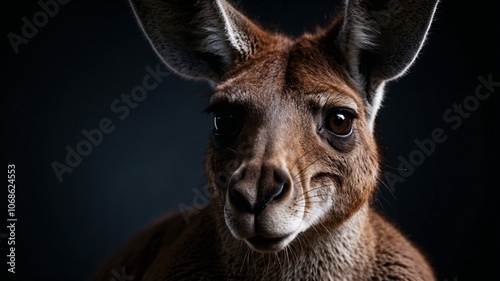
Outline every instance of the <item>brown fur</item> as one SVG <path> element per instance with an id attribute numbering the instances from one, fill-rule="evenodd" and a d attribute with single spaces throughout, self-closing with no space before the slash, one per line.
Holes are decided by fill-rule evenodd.
<path id="1" fill-rule="evenodd" d="M 241 23 L 247 35 L 250 31 L 251 50 L 232 57 L 233 62 L 221 78 L 214 72 L 207 77 L 217 83 L 210 105 L 227 104 L 241 106 L 245 112 L 243 127 L 233 142 L 222 148 L 210 147 L 204 164 L 213 201 L 187 224 L 180 214 L 170 215 L 146 229 L 109 258 L 94 275 L 93 280 L 110 280 L 110 270 L 125 268 L 127 275 L 136 276 L 136 280 L 435 280 L 432 270 L 424 257 L 402 234 L 373 210 L 369 205 L 380 174 L 380 160 L 371 122 L 374 112 L 370 105 L 370 98 L 352 73 L 348 55 L 335 40 L 342 32 L 344 17 L 338 17 L 330 27 L 312 34 L 306 34 L 296 39 L 265 32 L 245 18 Z M 347 137 L 328 137 L 322 122 L 331 108 L 349 108 L 358 115 L 353 121 L 353 132 Z M 265 204 L 261 211 L 253 213 L 229 195 L 229 189 L 237 190 L 243 199 L 253 206 L 260 204 L 283 181 L 284 190 L 277 197 Z M 284 236 L 293 237 L 278 249 L 249 246 L 254 235 L 275 238 Z M 162 56 L 172 68 L 170 53 Z M 148 10 L 141 4 L 135 3 L 137 9 Z M 195 73 L 180 73 L 184 75 L 199 75 Z"/>

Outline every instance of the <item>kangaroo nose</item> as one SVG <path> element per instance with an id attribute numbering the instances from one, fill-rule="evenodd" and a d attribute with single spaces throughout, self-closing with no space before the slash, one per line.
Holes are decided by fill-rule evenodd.
<path id="1" fill-rule="evenodd" d="M 286 183 L 280 183 L 279 185 L 273 186 L 268 187 L 265 192 L 266 192 L 262 199 L 258 202 L 256 203 L 253 209 L 253 214 L 257 214 L 261 212 L 272 202 L 277 199 L 284 193 Z"/>
<path id="2" fill-rule="evenodd" d="M 290 190 L 290 182 L 285 172 L 279 169 L 263 168 L 260 178 L 251 178 L 256 173 L 249 173 L 243 170 L 240 174 L 233 176 L 230 182 L 228 192 L 230 202 L 235 206 L 246 212 L 257 214 L 263 211 L 268 205 L 284 196 Z M 247 189 L 257 189 L 255 192 Z M 256 196 L 251 196 L 252 193 Z"/>

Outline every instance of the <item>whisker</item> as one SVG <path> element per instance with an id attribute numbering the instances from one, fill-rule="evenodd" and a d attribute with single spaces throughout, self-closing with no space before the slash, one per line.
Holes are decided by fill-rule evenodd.
<path id="1" fill-rule="evenodd" d="M 310 167 L 317 162 L 323 159 L 324 159 L 325 156 L 321 156 L 323 157 L 320 157 L 316 159 L 310 163 L 302 169 L 297 172 L 297 174 L 292 176 L 292 181 L 295 181 L 296 177 L 303 173 Z"/>
<path id="2" fill-rule="evenodd" d="M 294 164 L 290 167 L 290 170 L 293 170 L 300 160 L 301 159 L 307 155 L 308 154 L 316 150 L 314 149 L 312 149 L 304 153 L 299 157 L 295 160 Z"/>

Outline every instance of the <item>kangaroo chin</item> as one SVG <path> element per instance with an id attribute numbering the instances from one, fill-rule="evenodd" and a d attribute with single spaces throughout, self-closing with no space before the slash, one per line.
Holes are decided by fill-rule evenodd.
<path id="1" fill-rule="evenodd" d="M 375 137 L 375 118 L 383 100 L 385 84 L 404 74 L 415 60 L 426 38 L 438 0 L 402 0 L 391 18 L 380 25 L 373 12 L 394 11 L 393 1 L 348 0 L 344 10 L 328 26 L 295 38 L 268 31 L 249 19 L 225 0 L 131 0 L 132 6 L 139 23 L 154 49 L 170 69 L 185 78 L 206 81 L 214 86 L 207 111 L 213 115 L 214 125 L 205 161 L 206 176 L 212 201 L 187 223 L 181 214 L 169 215 L 147 228 L 110 257 L 94 275 L 94 280 L 109 280 L 111 269 L 126 268 L 128 274 L 142 280 L 434 280 L 434 272 L 423 254 L 396 229 L 372 208 L 371 201 L 380 176 L 380 157 Z"/>

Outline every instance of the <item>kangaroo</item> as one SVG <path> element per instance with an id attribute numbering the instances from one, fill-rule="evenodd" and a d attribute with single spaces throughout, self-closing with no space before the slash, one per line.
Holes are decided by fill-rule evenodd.
<path id="1" fill-rule="evenodd" d="M 347 0 L 343 9 L 328 26 L 294 38 L 264 28 L 224 0 L 130 0 L 139 23 L 157 53 L 171 70 L 185 78 L 206 81 L 214 88 L 207 111 L 214 115 L 214 126 L 205 162 L 206 175 L 212 200 L 186 224 L 181 214 L 169 214 L 143 231 L 110 256 L 94 275 L 93 280 L 110 280 L 112 270 L 119 271 L 136 280 L 436 280 L 432 268 L 422 253 L 395 227 L 378 214 L 370 204 L 381 173 L 380 156 L 374 135 L 376 114 L 381 105 L 386 83 L 403 75 L 414 61 L 426 38 L 438 0 Z"/>

